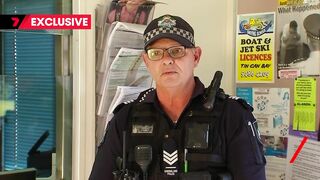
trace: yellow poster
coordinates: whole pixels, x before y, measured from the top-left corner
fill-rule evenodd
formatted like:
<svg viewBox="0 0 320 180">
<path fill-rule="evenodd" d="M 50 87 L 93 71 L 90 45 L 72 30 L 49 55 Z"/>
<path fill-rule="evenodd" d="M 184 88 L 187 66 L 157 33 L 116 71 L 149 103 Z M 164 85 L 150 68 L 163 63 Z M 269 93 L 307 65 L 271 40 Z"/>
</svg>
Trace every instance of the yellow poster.
<svg viewBox="0 0 320 180">
<path fill-rule="evenodd" d="M 301 5 L 308 2 L 309 1 L 311 0 L 277 0 L 279 1 L 279 5 L 281 6 L 292 5 Z"/>
<path fill-rule="evenodd" d="M 236 52 L 237 56 L 236 65 L 237 72 L 236 73 L 236 77 L 237 83 L 270 83 L 274 82 L 274 35 L 275 15 L 273 12 L 271 13 L 247 14 L 238 16 L 237 40 L 236 44 L 237 44 Z"/>
<path fill-rule="evenodd" d="M 294 88 L 294 109 L 293 126 L 293 130 L 306 131 L 315 131 L 316 129 L 316 79 L 311 77 L 308 77 L 304 78 L 299 78 L 295 79 Z"/>
</svg>

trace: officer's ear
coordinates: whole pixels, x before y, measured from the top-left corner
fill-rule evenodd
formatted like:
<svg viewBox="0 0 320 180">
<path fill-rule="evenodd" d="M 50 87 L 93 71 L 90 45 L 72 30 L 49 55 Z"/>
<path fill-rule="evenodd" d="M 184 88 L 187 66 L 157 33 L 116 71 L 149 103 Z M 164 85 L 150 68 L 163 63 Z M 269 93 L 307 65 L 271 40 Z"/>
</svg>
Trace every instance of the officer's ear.
<svg viewBox="0 0 320 180">
<path fill-rule="evenodd" d="M 194 48 L 193 47 L 193 52 L 194 58 L 195 68 L 197 66 L 200 60 L 202 52 L 201 48 L 198 46 Z"/>
</svg>

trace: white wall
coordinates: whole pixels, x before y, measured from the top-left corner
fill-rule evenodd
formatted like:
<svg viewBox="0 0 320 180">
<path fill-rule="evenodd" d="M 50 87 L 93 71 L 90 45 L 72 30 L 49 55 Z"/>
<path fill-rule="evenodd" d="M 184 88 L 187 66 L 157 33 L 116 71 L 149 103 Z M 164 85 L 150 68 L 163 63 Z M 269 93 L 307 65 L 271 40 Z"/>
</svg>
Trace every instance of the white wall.
<svg viewBox="0 0 320 180">
<path fill-rule="evenodd" d="M 213 75 L 216 70 L 221 70 L 224 74 L 222 86 L 228 93 L 234 94 L 234 21 L 236 5 L 234 0 L 221 1 L 205 0 L 190 1 L 176 0 L 159 0 L 168 4 L 166 5 L 156 5 L 154 18 L 167 13 L 181 16 L 188 21 L 194 27 L 196 44 L 202 47 L 203 52 L 202 61 L 197 68 L 196 73 L 203 81 L 207 86 L 211 81 Z M 95 154 L 95 108 L 95 91 L 94 87 L 95 77 L 95 51 L 94 47 L 95 43 L 94 24 L 91 30 L 77 30 L 73 31 L 73 37 L 72 41 L 73 45 L 73 118 L 73 131 L 72 180 L 87 180 L 90 173 Z M 92 1 L 78 0 L 73 0 L 73 14 L 92 14 L 92 23 L 94 23 L 94 12 L 97 4 L 110 1 L 111 0 L 96 0 Z"/>
<path fill-rule="evenodd" d="M 94 25 L 96 1 L 76 0 L 72 0 L 72 6 L 73 14 L 91 14 L 92 30 L 73 30 L 72 41 L 73 79 L 73 121 L 72 128 L 73 126 L 72 143 L 72 180 L 87 180 L 90 173 L 95 154 L 95 32 Z"/>
</svg>

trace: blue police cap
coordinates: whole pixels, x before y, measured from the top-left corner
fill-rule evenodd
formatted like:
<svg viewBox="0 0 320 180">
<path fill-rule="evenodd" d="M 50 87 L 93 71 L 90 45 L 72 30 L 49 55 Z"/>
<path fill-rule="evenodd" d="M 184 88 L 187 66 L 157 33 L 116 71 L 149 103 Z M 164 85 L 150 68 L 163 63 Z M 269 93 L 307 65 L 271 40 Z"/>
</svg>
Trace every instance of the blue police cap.
<svg viewBox="0 0 320 180">
<path fill-rule="evenodd" d="M 144 32 L 144 47 L 146 50 L 146 47 L 155 41 L 162 38 L 169 38 L 174 40 L 178 42 L 186 47 L 193 47 L 195 46 L 194 37 L 194 31 L 190 24 L 180 17 L 167 14 L 159 17 L 151 21 L 146 28 Z"/>
</svg>

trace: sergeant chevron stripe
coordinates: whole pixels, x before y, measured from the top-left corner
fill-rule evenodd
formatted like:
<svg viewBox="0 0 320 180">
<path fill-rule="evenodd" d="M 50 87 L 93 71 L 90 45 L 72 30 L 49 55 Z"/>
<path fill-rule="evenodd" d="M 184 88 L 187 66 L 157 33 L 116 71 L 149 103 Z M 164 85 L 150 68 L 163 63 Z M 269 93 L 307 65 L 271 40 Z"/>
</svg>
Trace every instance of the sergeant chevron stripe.
<svg viewBox="0 0 320 180">
<path fill-rule="evenodd" d="M 167 152 L 164 150 L 163 151 L 163 161 L 170 165 L 171 165 L 178 161 L 178 152 L 177 150 L 172 153 L 171 154 Z"/>
</svg>

